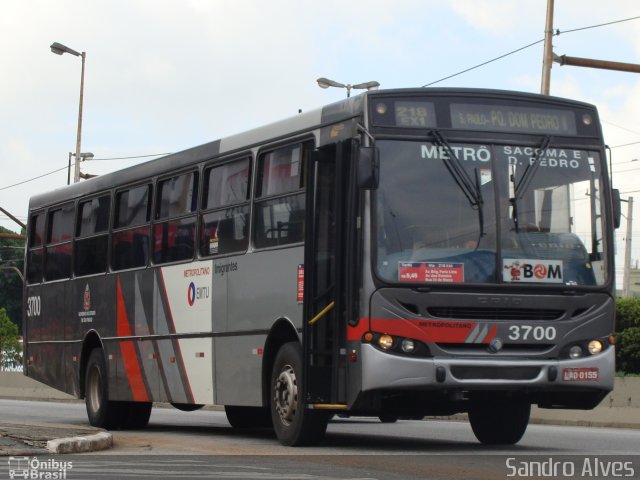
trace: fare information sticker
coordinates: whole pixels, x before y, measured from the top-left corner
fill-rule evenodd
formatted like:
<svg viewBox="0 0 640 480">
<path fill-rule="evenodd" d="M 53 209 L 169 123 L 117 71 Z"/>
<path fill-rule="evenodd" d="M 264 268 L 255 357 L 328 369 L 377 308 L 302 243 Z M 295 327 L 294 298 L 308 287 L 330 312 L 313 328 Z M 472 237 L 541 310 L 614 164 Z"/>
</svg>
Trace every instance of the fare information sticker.
<svg viewBox="0 0 640 480">
<path fill-rule="evenodd" d="M 464 283 L 464 263 L 424 262 L 399 262 L 399 281 L 404 282 L 419 282 L 442 283 Z"/>
</svg>

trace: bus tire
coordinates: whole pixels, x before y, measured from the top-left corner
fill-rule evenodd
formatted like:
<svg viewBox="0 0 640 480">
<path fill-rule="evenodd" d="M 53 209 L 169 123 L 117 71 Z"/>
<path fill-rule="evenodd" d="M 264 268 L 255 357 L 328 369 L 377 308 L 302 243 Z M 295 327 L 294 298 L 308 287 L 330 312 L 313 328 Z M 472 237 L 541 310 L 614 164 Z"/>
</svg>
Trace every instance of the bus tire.
<svg viewBox="0 0 640 480">
<path fill-rule="evenodd" d="M 468 414 L 470 423 L 475 436 L 481 443 L 489 445 L 513 445 L 520 441 L 526 431 L 529 421 L 531 406 L 529 402 L 512 398 L 502 398 L 491 401 L 472 401 Z"/>
<path fill-rule="evenodd" d="M 379 420 L 383 423 L 394 423 L 398 421 L 399 417 L 395 415 L 389 414 L 383 414 L 379 416 Z"/>
<path fill-rule="evenodd" d="M 85 402 L 88 418 L 91 425 L 96 427 L 108 429 L 113 429 L 119 427 L 120 411 L 120 402 L 109 401 L 108 382 L 108 377 L 104 353 L 102 348 L 95 348 L 91 352 L 88 358 L 85 376 Z"/>
<path fill-rule="evenodd" d="M 148 424 L 150 418 L 152 407 L 152 402 L 112 402 L 120 404 L 118 406 L 120 413 L 119 426 L 124 429 L 129 430 L 133 430 L 145 428 Z"/>
<path fill-rule="evenodd" d="M 228 421 L 232 427 L 237 429 L 260 428 L 271 428 L 272 426 L 271 415 L 269 409 L 265 407 L 230 406 L 225 406 L 225 411 Z"/>
<path fill-rule="evenodd" d="M 270 407 L 273 426 L 277 437 L 284 446 L 298 446 L 317 444 L 324 438 L 330 415 L 325 412 L 316 411 L 305 408 L 301 390 L 303 365 L 301 346 L 297 341 L 283 344 L 276 355 L 272 371 L 270 385 Z"/>
</svg>

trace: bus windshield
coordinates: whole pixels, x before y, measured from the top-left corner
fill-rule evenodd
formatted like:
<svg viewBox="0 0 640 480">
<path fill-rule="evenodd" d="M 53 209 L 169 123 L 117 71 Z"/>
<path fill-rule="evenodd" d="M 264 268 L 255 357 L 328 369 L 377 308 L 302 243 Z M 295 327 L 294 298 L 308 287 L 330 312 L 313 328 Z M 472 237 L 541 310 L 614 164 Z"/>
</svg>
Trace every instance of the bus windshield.
<svg viewBox="0 0 640 480">
<path fill-rule="evenodd" d="M 606 283 L 603 228 L 601 157 L 598 152 L 560 147 L 548 136 L 528 146 L 492 144 L 450 143 L 437 134 L 433 142 L 419 141 L 380 140 L 376 144 L 380 151 L 380 186 L 376 193 L 375 214 L 378 277 L 389 283 L 439 283 L 528 284 L 594 286 Z"/>
</svg>

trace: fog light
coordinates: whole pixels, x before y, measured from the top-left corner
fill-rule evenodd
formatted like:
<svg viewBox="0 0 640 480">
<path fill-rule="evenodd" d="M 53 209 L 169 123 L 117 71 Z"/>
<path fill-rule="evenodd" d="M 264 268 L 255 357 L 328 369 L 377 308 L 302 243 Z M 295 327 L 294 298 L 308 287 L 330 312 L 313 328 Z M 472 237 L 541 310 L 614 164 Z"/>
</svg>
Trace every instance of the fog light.
<svg viewBox="0 0 640 480">
<path fill-rule="evenodd" d="M 404 339 L 401 344 L 401 348 L 403 352 L 408 353 L 412 353 L 415 349 L 415 343 L 413 340 L 409 339 Z"/>
<path fill-rule="evenodd" d="M 393 337 L 389 335 L 385 334 L 381 335 L 378 341 L 379 346 L 383 349 L 386 350 L 390 349 L 393 345 Z"/>
<path fill-rule="evenodd" d="M 589 342 L 588 346 L 588 350 L 591 355 L 593 355 L 597 354 L 601 352 L 603 348 L 603 345 L 601 341 L 597 340 L 593 340 Z"/>
<path fill-rule="evenodd" d="M 570 348 L 569 352 L 569 356 L 571 359 L 575 359 L 579 358 L 583 355 L 583 351 L 582 349 L 579 345 L 575 345 Z"/>
</svg>

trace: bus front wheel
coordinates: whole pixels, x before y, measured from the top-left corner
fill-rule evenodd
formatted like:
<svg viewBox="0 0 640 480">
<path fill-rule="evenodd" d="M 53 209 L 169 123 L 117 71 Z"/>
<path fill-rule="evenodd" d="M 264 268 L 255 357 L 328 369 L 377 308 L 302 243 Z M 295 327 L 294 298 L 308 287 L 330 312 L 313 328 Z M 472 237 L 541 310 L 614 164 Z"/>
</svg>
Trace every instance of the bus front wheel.
<svg viewBox="0 0 640 480">
<path fill-rule="evenodd" d="M 316 411 L 305 408 L 304 401 L 302 397 L 301 378 L 303 367 L 301 345 L 297 342 L 290 342 L 283 345 L 277 353 L 273 367 L 270 385 L 270 407 L 273 426 L 277 437 L 282 444 L 288 446 L 298 446 L 316 444 L 324 438 L 329 419 L 329 415 L 325 412 Z"/>
<path fill-rule="evenodd" d="M 85 381 L 85 401 L 88 418 L 91 425 L 97 427 L 108 429 L 112 429 L 118 426 L 119 415 L 118 403 L 109 400 L 107 371 L 104 354 L 102 348 L 96 348 L 91 351 L 89 356 L 86 368 Z"/>
<path fill-rule="evenodd" d="M 495 398 L 472 401 L 468 413 L 471 426 L 476 437 L 481 443 L 489 445 L 513 445 L 520 441 L 526 430 L 529 422 L 531 406 L 529 402 L 515 398 Z"/>
</svg>

